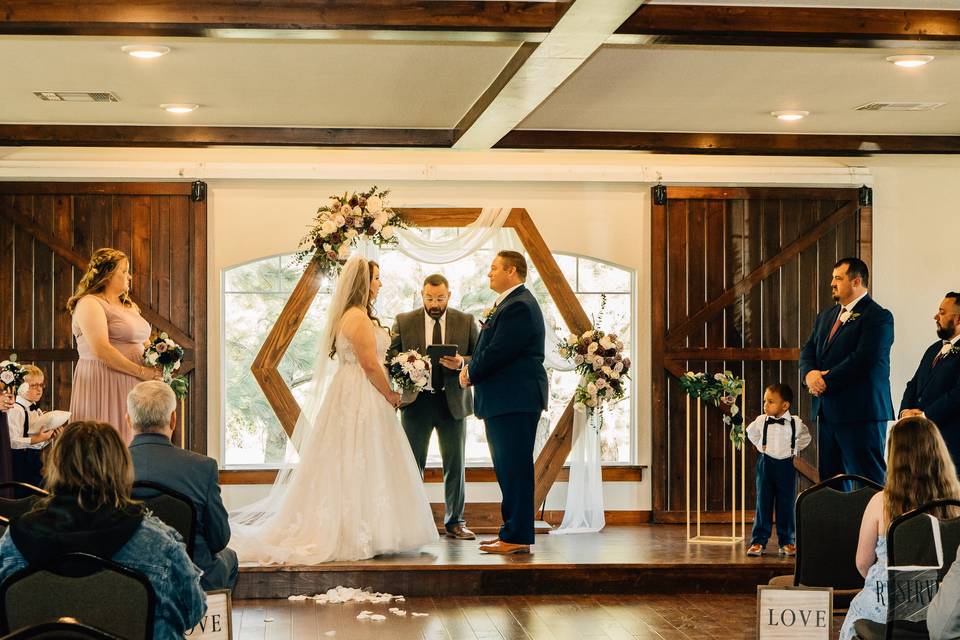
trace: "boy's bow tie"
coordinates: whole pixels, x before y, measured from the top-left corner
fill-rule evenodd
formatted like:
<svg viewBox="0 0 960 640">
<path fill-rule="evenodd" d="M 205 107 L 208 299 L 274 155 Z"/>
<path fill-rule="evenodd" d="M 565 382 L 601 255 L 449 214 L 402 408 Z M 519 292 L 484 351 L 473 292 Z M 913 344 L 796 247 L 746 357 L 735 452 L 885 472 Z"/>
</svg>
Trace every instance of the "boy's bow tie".
<svg viewBox="0 0 960 640">
<path fill-rule="evenodd" d="M 769 417 L 765 420 L 767 424 L 777 424 L 784 425 L 785 423 L 785 418 L 775 418 Z"/>
</svg>

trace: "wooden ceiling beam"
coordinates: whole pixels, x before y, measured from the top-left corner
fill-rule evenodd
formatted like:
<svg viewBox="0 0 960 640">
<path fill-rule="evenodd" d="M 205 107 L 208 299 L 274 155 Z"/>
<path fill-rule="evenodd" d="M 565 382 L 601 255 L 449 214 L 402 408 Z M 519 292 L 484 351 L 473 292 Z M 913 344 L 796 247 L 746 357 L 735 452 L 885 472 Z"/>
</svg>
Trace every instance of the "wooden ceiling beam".
<svg viewBox="0 0 960 640">
<path fill-rule="evenodd" d="M 688 44 L 882 47 L 905 41 L 921 41 L 927 44 L 960 44 L 960 10 L 928 10 L 723 6 L 647 4 L 639 8 L 616 32 L 618 36 L 655 36 L 654 44 Z"/>
<path fill-rule="evenodd" d="M 551 30 L 565 10 L 568 3 L 560 2 L 437 0 L 258 0 L 254 3 L 234 0 L 154 0 L 137 4 L 126 0 L 90 0 L 80 3 L 63 0 L 0 0 L 0 34 L 113 36 L 125 35 L 211 36 L 222 30 L 279 31 L 330 30 L 371 30 L 523 32 L 544 33 Z"/>
<path fill-rule="evenodd" d="M 952 135 L 794 134 L 710 133 L 533 130 L 520 129 L 508 133 L 494 147 L 506 149 L 643 151 L 654 153 L 789 156 L 865 156 L 881 154 L 960 154 L 960 136 Z"/>
</svg>

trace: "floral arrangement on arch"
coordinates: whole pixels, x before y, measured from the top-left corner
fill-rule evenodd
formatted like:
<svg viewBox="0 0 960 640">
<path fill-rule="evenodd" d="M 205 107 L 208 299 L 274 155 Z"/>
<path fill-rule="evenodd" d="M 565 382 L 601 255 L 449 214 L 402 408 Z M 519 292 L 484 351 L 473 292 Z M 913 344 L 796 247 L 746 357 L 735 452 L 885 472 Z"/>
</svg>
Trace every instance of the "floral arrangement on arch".
<svg viewBox="0 0 960 640">
<path fill-rule="evenodd" d="M 330 196 L 329 201 L 318 209 L 313 226 L 300 242 L 296 260 L 301 263 L 311 260 L 317 260 L 322 271 L 330 276 L 337 273 L 349 257 L 352 247 L 361 236 L 380 246 L 396 243 L 395 233 L 398 228 L 408 228 L 408 224 L 385 203 L 389 190 L 376 191 L 378 187 L 374 186 L 365 192 Z"/>
<path fill-rule="evenodd" d="M 744 380 L 735 376 L 729 370 L 711 375 L 701 372 L 687 371 L 679 380 L 680 387 L 687 395 L 714 404 L 723 413 L 723 422 L 730 427 L 729 437 L 737 449 L 741 447 L 744 439 L 743 418 L 742 413 L 736 403 L 743 392 Z"/>
<path fill-rule="evenodd" d="M 566 340 L 557 344 L 558 353 L 565 359 L 574 363 L 575 369 L 581 376 L 581 380 L 574 394 L 574 408 L 585 409 L 590 416 L 597 418 L 595 425 L 598 430 L 602 427 L 603 417 L 603 409 L 608 405 L 625 397 L 626 393 L 626 381 L 629 377 L 631 363 L 629 357 L 624 356 L 624 344 L 616 334 L 608 334 L 594 327 L 580 335 L 570 334 Z M 595 325 L 600 323 L 605 306 L 605 296 L 601 296 L 601 313 Z"/>
</svg>

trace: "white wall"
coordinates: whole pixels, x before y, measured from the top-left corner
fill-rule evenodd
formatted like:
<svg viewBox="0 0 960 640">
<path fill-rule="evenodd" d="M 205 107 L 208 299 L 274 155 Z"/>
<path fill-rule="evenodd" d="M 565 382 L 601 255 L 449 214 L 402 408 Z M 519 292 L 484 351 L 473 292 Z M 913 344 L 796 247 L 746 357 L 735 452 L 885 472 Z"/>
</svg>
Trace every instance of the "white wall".
<svg viewBox="0 0 960 640">
<path fill-rule="evenodd" d="M 950 157 L 897 157 L 868 159 L 657 156 L 625 153 L 581 153 L 221 149 L 213 150 L 0 149 L 0 179 L 204 179 L 210 184 L 209 222 L 210 432 L 209 451 L 219 452 L 220 272 L 224 268 L 266 255 L 293 250 L 316 208 L 326 195 L 376 184 L 392 188 L 394 206 L 469 206 L 502 205 L 527 207 L 551 249 L 596 256 L 637 270 L 638 463 L 650 463 L 650 413 L 644 390 L 649 388 L 649 187 L 661 176 L 666 184 L 838 186 L 874 185 L 874 270 L 876 298 L 895 313 L 897 337 L 893 352 L 892 392 L 897 403 L 923 348 L 935 339 L 931 317 L 944 291 L 960 289 L 956 267 L 956 239 L 960 231 L 956 203 L 960 201 L 960 160 Z M 604 487 L 608 509 L 650 509 L 650 468 L 641 483 L 609 483 Z M 225 487 L 227 501 L 235 506 L 260 494 L 262 487 Z M 496 486 L 480 483 L 468 487 L 468 501 L 497 500 Z M 560 483 L 548 498 L 548 508 L 562 508 L 565 487 Z M 441 485 L 429 485 L 431 500 L 441 501 Z"/>
</svg>

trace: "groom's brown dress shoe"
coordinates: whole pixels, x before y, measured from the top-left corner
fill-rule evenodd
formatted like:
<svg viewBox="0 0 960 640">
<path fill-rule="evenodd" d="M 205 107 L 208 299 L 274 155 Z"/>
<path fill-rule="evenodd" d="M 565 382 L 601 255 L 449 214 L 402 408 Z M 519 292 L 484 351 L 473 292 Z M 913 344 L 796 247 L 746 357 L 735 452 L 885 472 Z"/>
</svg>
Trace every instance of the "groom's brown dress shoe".
<svg viewBox="0 0 960 640">
<path fill-rule="evenodd" d="M 516 554 L 529 554 L 530 550 L 529 545 L 510 543 L 500 540 L 492 544 L 480 546 L 480 551 L 493 554 L 507 555 Z"/>
<path fill-rule="evenodd" d="M 472 540 L 476 539 L 476 534 L 463 525 L 457 525 L 446 531 L 446 535 L 449 537 L 462 540 Z"/>
</svg>

